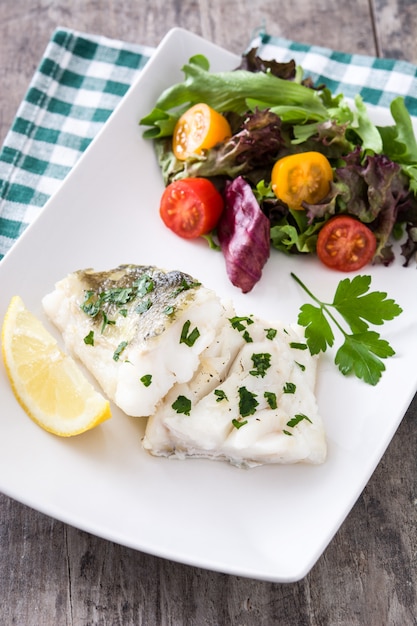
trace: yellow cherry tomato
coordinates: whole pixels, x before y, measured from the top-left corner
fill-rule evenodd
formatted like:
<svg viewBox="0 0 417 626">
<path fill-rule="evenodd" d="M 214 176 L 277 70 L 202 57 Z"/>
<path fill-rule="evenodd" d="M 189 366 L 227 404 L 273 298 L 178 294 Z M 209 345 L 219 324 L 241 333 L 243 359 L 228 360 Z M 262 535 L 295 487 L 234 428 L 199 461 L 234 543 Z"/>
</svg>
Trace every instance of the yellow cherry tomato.
<svg viewBox="0 0 417 626">
<path fill-rule="evenodd" d="M 193 106 L 184 113 L 179 119 L 174 129 L 172 144 L 173 151 L 178 160 L 182 160 L 186 159 L 194 154 L 200 154 L 205 149 L 211 148 L 218 143 L 231 136 L 232 132 L 230 126 L 225 117 L 206 104 L 201 103 Z"/>
<path fill-rule="evenodd" d="M 330 189 L 330 184 L 333 178 L 333 173 L 331 165 L 325 156 L 319 152 L 312 151 L 286 156 L 276 162 L 272 170 L 271 177 L 272 188 L 277 198 L 287 204 L 292 210 L 303 210 L 302 203 L 317 204 L 325 198 Z"/>
</svg>

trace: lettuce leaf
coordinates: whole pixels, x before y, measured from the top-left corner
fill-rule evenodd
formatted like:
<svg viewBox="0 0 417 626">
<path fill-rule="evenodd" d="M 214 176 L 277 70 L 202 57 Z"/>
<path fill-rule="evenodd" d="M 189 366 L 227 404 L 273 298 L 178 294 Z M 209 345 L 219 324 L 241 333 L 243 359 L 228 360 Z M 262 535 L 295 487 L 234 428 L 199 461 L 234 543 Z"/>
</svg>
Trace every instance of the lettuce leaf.
<svg viewBox="0 0 417 626">
<path fill-rule="evenodd" d="M 388 157 L 401 165 L 403 171 L 409 179 L 410 188 L 417 196 L 417 140 L 415 136 L 412 122 L 403 97 L 397 97 L 391 102 L 390 109 L 395 124 L 390 126 L 379 127 L 379 132 L 382 138 L 383 144 L 381 151 Z"/>
<path fill-rule="evenodd" d="M 245 290 L 253 288 L 255 274 L 259 278 L 266 258 L 265 234 L 267 229 L 273 247 L 288 253 L 302 254 L 315 252 L 317 235 L 324 222 L 337 213 L 347 213 L 367 224 L 376 235 L 378 244 L 374 262 L 388 265 L 393 261 L 392 238 L 403 236 L 401 251 L 407 265 L 417 251 L 417 143 L 410 115 L 401 96 L 391 102 L 392 126 L 375 126 L 362 99 L 358 94 L 352 107 L 341 94 L 334 95 L 324 86 L 314 87 L 294 62 L 280 63 L 260 59 L 254 50 L 243 56 L 239 67 L 231 71 L 211 73 L 206 57 L 196 54 L 183 68 L 184 80 L 165 90 L 158 99 L 153 110 L 140 121 L 146 137 L 154 139 L 158 158 L 165 184 L 181 178 L 196 177 L 209 177 L 226 197 L 226 208 L 220 229 L 227 269 L 233 283 Z M 335 175 L 329 194 L 317 205 L 304 205 L 305 211 L 292 211 L 277 199 L 270 186 L 271 169 L 276 160 L 288 154 L 310 151 L 321 151 L 331 161 Z M 233 128 L 233 136 L 214 147 L 184 161 L 177 160 L 172 152 L 171 138 L 176 121 L 183 112 L 197 102 L 204 102 L 226 115 Z M 261 244 L 244 218 L 247 208 L 256 226 L 260 224 Z M 253 276 L 249 264 L 252 259 L 255 264 Z"/>
<path fill-rule="evenodd" d="M 209 71 L 208 64 L 201 63 L 201 57 L 197 63 L 195 57 L 183 66 L 184 80 L 163 91 L 151 112 L 140 120 L 141 125 L 150 127 L 143 133 L 146 138 L 163 137 L 172 134 L 176 119 L 192 105 L 203 102 L 220 112 L 232 112 L 242 115 L 248 111 L 257 108 L 283 107 L 294 111 L 295 118 L 299 120 L 301 110 L 303 121 L 310 120 L 322 121 L 329 118 L 329 113 L 320 96 L 320 92 L 297 82 L 276 76 L 271 71 L 263 72 L 254 72 L 242 69 L 213 73 Z"/>
<path fill-rule="evenodd" d="M 232 179 L 241 175 L 251 175 L 258 180 L 268 176 L 272 166 L 281 150 L 290 142 L 284 135 L 281 120 L 268 110 L 255 112 L 246 116 L 239 130 L 229 139 L 206 151 L 201 155 L 196 155 L 184 161 L 177 160 L 172 152 L 170 139 L 156 139 L 156 151 L 165 184 L 168 184 L 174 180 L 191 177 L 227 177 Z M 257 176 L 253 174 L 254 170 L 258 172 Z"/>
<path fill-rule="evenodd" d="M 286 123 L 294 125 L 294 137 L 299 143 L 315 134 L 315 125 L 333 120 L 339 125 L 344 127 L 344 132 L 349 129 L 366 150 L 380 151 L 382 147 L 382 140 L 378 129 L 371 121 L 360 96 L 355 99 L 356 109 L 351 109 L 342 94 L 335 96 L 326 88 L 314 88 L 299 78 L 293 64 L 284 64 L 263 61 L 253 54 L 237 69 L 224 72 L 210 72 L 208 60 L 202 55 L 193 56 L 183 67 L 184 80 L 164 90 L 158 99 L 152 111 L 140 120 L 140 125 L 149 127 L 144 131 L 144 137 L 153 139 L 171 136 L 178 118 L 183 112 L 195 104 L 204 102 L 221 113 L 243 115 L 250 111 L 269 109 Z M 306 136 L 307 124 L 310 134 Z"/>
<path fill-rule="evenodd" d="M 231 282 L 245 293 L 250 292 L 261 277 L 263 268 L 270 255 L 270 222 L 261 210 L 250 186 L 242 177 L 237 177 L 232 181 L 228 181 L 225 191 L 225 208 L 217 227 L 217 234 L 226 264 L 226 271 Z"/>
<path fill-rule="evenodd" d="M 357 150 L 346 157 L 346 166 L 336 169 L 335 178 L 340 191 L 339 206 L 341 210 L 354 216 L 371 227 L 377 239 L 377 248 L 374 258 L 374 262 L 389 265 L 393 259 L 392 245 L 389 240 L 395 224 L 402 219 L 400 214 L 413 199 L 400 165 L 382 154 L 370 155 L 362 162 L 360 151 Z"/>
<path fill-rule="evenodd" d="M 362 150 L 358 148 L 345 157 L 345 163 L 335 169 L 335 178 L 329 194 L 320 204 L 312 205 L 305 204 L 305 211 L 291 211 L 276 203 L 269 211 L 271 223 L 271 243 L 273 247 L 288 253 L 308 253 L 315 252 L 317 235 L 324 222 L 335 214 L 346 213 L 355 217 L 370 227 L 377 239 L 377 249 L 372 262 L 388 265 L 393 261 L 392 237 L 397 231 L 406 237 L 401 250 L 407 264 L 417 249 L 417 199 L 409 189 L 408 182 L 399 164 L 392 161 L 384 155 L 367 155 L 364 160 Z"/>
</svg>

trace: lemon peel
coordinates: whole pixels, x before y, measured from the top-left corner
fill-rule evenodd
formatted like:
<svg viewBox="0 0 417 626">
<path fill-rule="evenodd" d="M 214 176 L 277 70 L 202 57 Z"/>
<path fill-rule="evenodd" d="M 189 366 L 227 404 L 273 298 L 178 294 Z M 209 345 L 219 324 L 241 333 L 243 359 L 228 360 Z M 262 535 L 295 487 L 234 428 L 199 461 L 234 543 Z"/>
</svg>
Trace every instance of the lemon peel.
<svg viewBox="0 0 417 626">
<path fill-rule="evenodd" d="M 110 403 L 90 383 L 74 360 L 61 350 L 55 338 L 46 330 L 41 321 L 26 308 L 20 296 L 13 296 L 10 302 L 3 321 L 1 337 L 2 347 L 2 355 L 7 375 L 16 398 L 29 417 L 43 429 L 58 436 L 68 437 L 80 434 L 97 426 L 111 417 Z"/>
</svg>

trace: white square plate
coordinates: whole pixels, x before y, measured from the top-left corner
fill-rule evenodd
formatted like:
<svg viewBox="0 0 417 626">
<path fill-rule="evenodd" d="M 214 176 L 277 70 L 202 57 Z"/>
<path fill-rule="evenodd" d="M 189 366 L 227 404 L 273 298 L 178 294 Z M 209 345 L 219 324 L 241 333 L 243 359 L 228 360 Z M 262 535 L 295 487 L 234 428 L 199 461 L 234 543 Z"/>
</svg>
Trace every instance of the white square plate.
<svg viewBox="0 0 417 626">
<path fill-rule="evenodd" d="M 154 458 L 141 449 L 144 420 L 128 418 L 114 407 L 112 419 L 93 431 L 71 439 L 60 439 L 43 431 L 27 418 L 12 394 L 3 366 L 0 370 L 1 409 L 0 420 L 0 489 L 6 494 L 42 512 L 101 537 L 168 559 L 227 573 L 278 582 L 296 581 L 303 577 L 316 562 L 351 509 L 387 447 L 417 389 L 414 347 L 417 343 L 417 275 L 414 266 L 404 269 L 399 258 L 391 268 L 371 267 L 372 288 L 385 291 L 405 309 L 402 315 L 382 328 L 382 334 L 396 350 L 396 356 L 386 361 L 387 369 L 376 388 L 339 374 L 329 353 L 320 360 L 317 394 L 328 437 L 329 457 L 323 465 L 266 466 L 244 471 L 224 463 L 199 460 L 177 461 Z M 250 294 L 243 295 L 228 282 L 221 254 L 209 250 L 205 242 L 183 242 L 163 226 L 157 213 L 163 185 L 151 142 L 143 140 L 139 119 L 150 111 L 163 88 L 182 79 L 181 67 L 196 52 L 208 56 L 213 71 L 234 68 L 239 58 L 184 30 L 171 30 L 115 112 L 38 218 L 0 264 L 1 319 L 13 294 L 20 294 L 26 305 L 46 323 L 40 300 L 65 274 L 81 268 L 109 269 L 121 263 L 148 264 L 188 272 L 223 296 L 231 297 L 240 315 L 252 313 L 290 323 L 296 320 L 300 306 L 308 300 L 289 274 L 294 271 L 321 299 L 331 298 L 342 275 L 324 269 L 314 259 L 290 258 L 273 251 L 261 281 Z M 378 122 L 391 123 L 387 110 L 375 110 Z"/>
</svg>

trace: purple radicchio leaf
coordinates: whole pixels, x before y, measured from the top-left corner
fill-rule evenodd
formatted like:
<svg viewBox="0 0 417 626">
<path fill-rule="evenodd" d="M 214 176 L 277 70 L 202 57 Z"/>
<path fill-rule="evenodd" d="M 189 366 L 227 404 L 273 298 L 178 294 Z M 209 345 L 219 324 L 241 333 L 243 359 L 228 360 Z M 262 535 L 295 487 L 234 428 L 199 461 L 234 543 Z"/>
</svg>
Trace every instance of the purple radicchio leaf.
<svg viewBox="0 0 417 626">
<path fill-rule="evenodd" d="M 243 293 L 248 293 L 261 278 L 263 268 L 270 255 L 270 223 L 268 218 L 263 214 L 250 186 L 241 176 L 226 184 L 225 191 L 225 207 L 217 228 L 217 234 L 223 254 L 225 258 L 227 274 L 233 285 L 240 288 Z"/>
<path fill-rule="evenodd" d="M 291 60 L 287 62 L 278 62 L 274 60 L 266 60 L 258 56 L 258 48 L 253 48 L 246 53 L 242 55 L 241 61 L 237 69 L 241 69 L 253 72 L 270 72 L 275 76 L 288 80 L 294 80 L 296 76 L 296 64 L 294 60 Z"/>
</svg>

